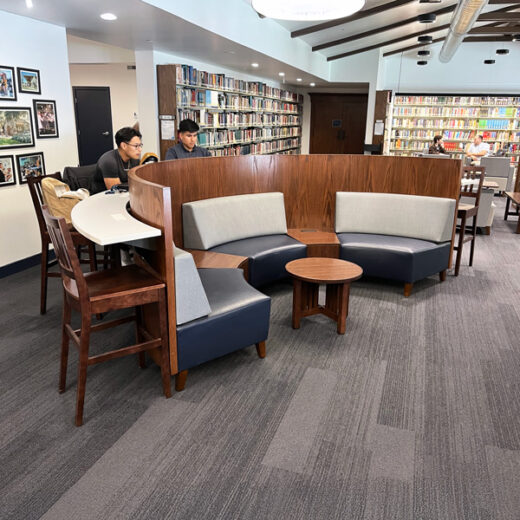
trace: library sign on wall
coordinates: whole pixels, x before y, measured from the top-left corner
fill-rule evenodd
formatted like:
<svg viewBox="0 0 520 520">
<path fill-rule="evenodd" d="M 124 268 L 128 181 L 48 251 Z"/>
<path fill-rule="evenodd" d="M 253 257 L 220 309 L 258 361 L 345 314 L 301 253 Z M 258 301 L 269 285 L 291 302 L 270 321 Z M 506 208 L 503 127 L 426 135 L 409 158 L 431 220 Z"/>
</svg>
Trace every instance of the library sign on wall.
<svg viewBox="0 0 520 520">
<path fill-rule="evenodd" d="M 445 150 L 455 158 L 463 158 L 466 146 L 478 135 L 482 135 L 484 140 L 490 144 L 490 151 L 495 153 L 500 150 L 511 159 L 512 163 L 517 164 L 520 154 L 520 96 L 468 96 L 446 95 L 418 95 L 396 94 L 393 103 L 388 108 L 388 125 L 391 129 L 386 144 L 387 152 L 393 155 L 412 155 L 418 152 L 426 152 L 435 135 L 443 135 Z"/>
<path fill-rule="evenodd" d="M 302 96 L 282 89 L 268 86 L 264 83 L 246 81 L 219 74 L 200 71 L 188 65 L 158 65 L 158 82 L 160 119 L 168 113 L 175 115 L 177 127 L 179 120 L 191 119 L 198 123 L 201 129 L 198 138 L 198 144 L 209 149 L 214 156 L 258 154 L 300 154 Z M 165 147 L 162 136 L 161 151 Z"/>
</svg>

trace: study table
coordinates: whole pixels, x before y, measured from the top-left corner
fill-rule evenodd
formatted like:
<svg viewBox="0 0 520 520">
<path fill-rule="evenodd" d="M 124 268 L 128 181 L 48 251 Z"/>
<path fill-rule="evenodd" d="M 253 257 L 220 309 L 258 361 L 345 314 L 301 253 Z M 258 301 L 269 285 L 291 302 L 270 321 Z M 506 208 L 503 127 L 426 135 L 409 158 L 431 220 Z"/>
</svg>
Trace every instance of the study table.
<svg viewBox="0 0 520 520">
<path fill-rule="evenodd" d="M 107 194 L 103 192 L 91 196 L 81 201 L 72 209 L 71 218 L 74 228 L 83 235 L 97 244 L 103 246 L 116 244 L 161 236 L 161 230 L 143 223 L 132 216 L 127 209 L 130 195 L 126 192 L 118 192 Z"/>
</svg>

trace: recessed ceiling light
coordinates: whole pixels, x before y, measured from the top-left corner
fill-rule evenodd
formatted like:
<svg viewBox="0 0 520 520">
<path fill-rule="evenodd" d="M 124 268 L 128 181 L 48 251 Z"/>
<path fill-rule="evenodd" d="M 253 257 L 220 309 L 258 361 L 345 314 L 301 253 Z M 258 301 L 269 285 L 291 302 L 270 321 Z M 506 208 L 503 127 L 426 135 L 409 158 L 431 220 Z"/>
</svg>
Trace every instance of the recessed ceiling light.
<svg viewBox="0 0 520 520">
<path fill-rule="evenodd" d="M 500 49 L 497 49 L 496 52 L 497 55 L 505 55 L 509 54 L 509 49 L 505 49 L 504 48 Z"/>
<path fill-rule="evenodd" d="M 288 20 L 308 21 L 323 20 L 330 20 L 348 16 L 360 10 L 365 5 L 365 0 L 349 0 L 348 2 L 335 0 L 321 0 L 317 2 L 313 0 L 252 0 L 251 4 L 254 10 L 258 13 L 269 18 Z"/>
<path fill-rule="evenodd" d="M 285 77 L 285 73 L 283 72 L 279 72 L 278 75 L 283 77 L 284 75 Z"/>
<path fill-rule="evenodd" d="M 315 85 L 314 81 L 313 83 L 312 81 L 310 84 L 311 87 L 314 87 Z"/>
<path fill-rule="evenodd" d="M 117 19 L 117 16 L 112 13 L 104 13 L 99 16 L 104 20 L 109 21 L 113 21 Z"/>
<path fill-rule="evenodd" d="M 296 80 L 297 82 L 301 82 L 302 80 L 302 78 L 297 78 Z"/>
<path fill-rule="evenodd" d="M 428 44 L 428 43 L 432 43 L 433 37 L 430 35 L 422 35 L 424 36 L 419 36 L 417 39 L 419 43 Z"/>
<path fill-rule="evenodd" d="M 251 63 L 251 66 L 255 68 L 258 68 L 259 66 L 259 64 L 255 62 Z"/>
<path fill-rule="evenodd" d="M 417 17 L 417 21 L 420 23 L 432 23 L 436 21 L 436 15 L 432 13 L 428 13 L 426 14 L 422 14 Z"/>
<path fill-rule="evenodd" d="M 428 50 L 421 50 L 417 52 L 418 56 L 428 56 L 432 53 Z"/>
<path fill-rule="evenodd" d="M 30 9 L 31 8 L 33 8 L 33 1 L 31 0 L 25 0 L 26 6 L 26 7 Z"/>
<path fill-rule="evenodd" d="M 487 65 L 495 64 L 495 60 L 493 59 L 486 59 L 485 61 L 484 59 L 484 64 L 489 64 Z"/>
<path fill-rule="evenodd" d="M 422 66 L 427 65 L 428 63 L 428 61 L 424 60 L 419 60 L 418 62 L 417 60 L 417 65 Z"/>
</svg>

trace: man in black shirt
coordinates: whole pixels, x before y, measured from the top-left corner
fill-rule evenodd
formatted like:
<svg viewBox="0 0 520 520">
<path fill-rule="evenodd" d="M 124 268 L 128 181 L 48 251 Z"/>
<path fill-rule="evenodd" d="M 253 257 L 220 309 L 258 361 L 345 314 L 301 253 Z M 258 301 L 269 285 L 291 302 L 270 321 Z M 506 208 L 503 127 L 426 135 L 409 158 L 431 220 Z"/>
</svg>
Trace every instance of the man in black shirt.
<svg viewBox="0 0 520 520">
<path fill-rule="evenodd" d="M 185 119 L 180 122 L 178 134 L 180 143 L 168 149 L 164 160 L 178 159 L 196 157 L 207 157 L 211 156 L 210 152 L 206 149 L 196 145 L 197 141 L 197 135 L 199 131 L 199 125 L 191 119 Z"/>
<path fill-rule="evenodd" d="M 428 154 L 445 154 L 447 153 L 444 148 L 443 145 L 443 136 L 441 135 L 437 135 L 435 136 L 434 137 L 433 143 L 429 148 Z"/>
<path fill-rule="evenodd" d="M 115 137 L 117 149 L 108 151 L 101 156 L 97 163 L 97 170 L 92 183 L 92 192 L 97 193 L 108 189 L 117 184 L 128 183 L 128 171 L 139 164 L 139 160 L 143 144 L 142 144 L 140 132 L 130 127 L 125 127 L 117 131 Z"/>
</svg>

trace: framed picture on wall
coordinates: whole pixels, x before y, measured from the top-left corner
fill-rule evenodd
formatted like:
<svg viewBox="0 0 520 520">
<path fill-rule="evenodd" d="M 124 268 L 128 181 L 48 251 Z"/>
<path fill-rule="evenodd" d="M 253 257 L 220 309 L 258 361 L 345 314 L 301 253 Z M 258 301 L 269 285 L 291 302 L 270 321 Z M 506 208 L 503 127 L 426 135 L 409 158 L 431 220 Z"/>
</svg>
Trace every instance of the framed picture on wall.
<svg viewBox="0 0 520 520">
<path fill-rule="evenodd" d="M 15 169 L 14 157 L 11 155 L 7 156 L 0 156 L 0 187 L 16 184 Z"/>
<path fill-rule="evenodd" d="M 39 176 L 45 175 L 45 169 L 43 152 L 37 152 L 33 153 L 25 154 L 15 156 L 17 157 L 18 175 L 20 184 L 27 182 L 27 177 L 32 176 L 38 177 Z"/>
<path fill-rule="evenodd" d="M 12 148 L 29 147 L 34 146 L 34 136 L 32 122 L 31 109 L 28 107 L 0 107 L 0 150 L 5 149 Z"/>
<path fill-rule="evenodd" d="M 33 100 L 35 125 L 36 127 L 36 138 L 55 138 L 59 137 L 57 117 L 56 106 L 56 102 L 53 100 Z"/>
<path fill-rule="evenodd" d="M 40 75 L 39 70 L 19 67 L 17 68 L 18 76 L 18 88 L 20 93 L 41 94 Z"/>
<path fill-rule="evenodd" d="M 14 67 L 4 66 L 0 65 L 0 100 L 8 100 L 16 101 L 17 99 L 16 93 L 14 71 Z"/>
</svg>

